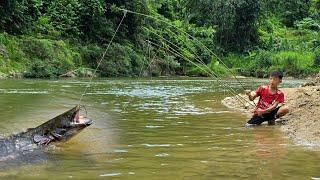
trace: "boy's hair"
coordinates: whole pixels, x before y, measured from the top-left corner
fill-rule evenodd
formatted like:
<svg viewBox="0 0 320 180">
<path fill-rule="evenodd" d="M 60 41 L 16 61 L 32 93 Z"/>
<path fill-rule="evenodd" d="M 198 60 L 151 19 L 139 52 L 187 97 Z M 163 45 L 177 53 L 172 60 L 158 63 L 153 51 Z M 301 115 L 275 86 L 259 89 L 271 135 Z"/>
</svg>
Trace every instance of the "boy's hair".
<svg viewBox="0 0 320 180">
<path fill-rule="evenodd" d="M 270 73 L 270 76 L 273 77 L 278 77 L 281 81 L 283 77 L 283 73 L 279 71 L 274 71 Z"/>
</svg>

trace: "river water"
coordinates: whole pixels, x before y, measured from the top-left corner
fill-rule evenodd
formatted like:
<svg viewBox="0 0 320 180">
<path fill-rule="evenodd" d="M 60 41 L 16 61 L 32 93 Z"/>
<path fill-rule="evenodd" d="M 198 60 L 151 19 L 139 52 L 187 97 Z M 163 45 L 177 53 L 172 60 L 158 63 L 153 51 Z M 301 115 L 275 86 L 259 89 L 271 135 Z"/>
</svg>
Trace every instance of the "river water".
<svg viewBox="0 0 320 180">
<path fill-rule="evenodd" d="M 27 179 L 100 179 L 210 179 L 320 179 L 320 151 L 295 145 L 280 130 L 280 126 L 262 126 L 255 128 L 247 129 L 242 127 L 249 117 L 233 111 L 221 105 L 221 100 L 225 97 L 230 95 L 221 85 L 212 79 L 202 78 L 158 78 L 156 79 L 100 79 L 93 82 L 82 102 L 85 106 L 89 117 L 94 120 L 94 124 L 86 129 L 66 143 L 57 143 L 44 150 L 41 158 L 35 157 L 36 161 L 22 161 L 0 169 L 0 178 Z M 80 96 L 87 85 L 88 79 L 68 79 L 64 80 L 0 80 L 0 133 L 5 136 L 23 131 L 30 127 L 34 127 L 73 107 L 79 100 Z M 259 79 L 242 79 L 245 88 L 253 89 L 268 81 Z M 228 79 L 222 82 L 239 92 L 243 89 L 236 80 Z M 287 87 L 297 86 L 304 81 L 294 80 L 285 80 L 282 86 Z"/>
</svg>

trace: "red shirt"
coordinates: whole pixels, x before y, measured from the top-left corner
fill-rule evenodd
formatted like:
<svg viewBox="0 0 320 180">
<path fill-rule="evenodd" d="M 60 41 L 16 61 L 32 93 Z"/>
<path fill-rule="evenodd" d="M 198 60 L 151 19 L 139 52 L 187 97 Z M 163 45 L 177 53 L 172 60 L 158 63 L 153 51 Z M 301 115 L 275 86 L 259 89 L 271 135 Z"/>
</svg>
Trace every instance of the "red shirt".
<svg viewBox="0 0 320 180">
<path fill-rule="evenodd" d="M 257 108 L 266 109 L 270 107 L 276 100 L 279 103 L 283 103 L 284 101 L 284 93 L 278 89 L 276 93 L 270 93 L 270 87 L 267 85 L 264 86 L 260 86 L 256 91 L 256 94 L 260 97 L 259 101 L 257 105 Z"/>
</svg>

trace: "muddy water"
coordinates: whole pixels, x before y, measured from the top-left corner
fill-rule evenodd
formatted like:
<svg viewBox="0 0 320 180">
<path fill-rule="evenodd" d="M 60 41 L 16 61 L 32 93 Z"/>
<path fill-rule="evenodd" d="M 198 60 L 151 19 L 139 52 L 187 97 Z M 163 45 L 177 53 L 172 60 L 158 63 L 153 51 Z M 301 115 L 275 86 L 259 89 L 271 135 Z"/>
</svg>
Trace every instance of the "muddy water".
<svg viewBox="0 0 320 180">
<path fill-rule="evenodd" d="M 29 179 L 37 178 L 64 179 L 97 179 L 101 178 L 130 179 L 275 179 L 315 179 L 320 178 L 320 151 L 294 145 L 290 140 L 285 138 L 280 130 L 279 126 L 263 126 L 251 129 L 247 129 L 242 126 L 247 120 L 246 116 L 236 113 L 222 106 L 220 102 L 223 98 L 230 95 L 218 84 L 214 81 L 209 79 L 104 79 L 96 80 L 85 97 L 83 103 L 86 107 L 88 115 L 96 122 L 68 142 L 56 144 L 44 150 L 42 156 L 29 157 L 26 161 L 22 159 L 9 165 L 1 164 L 0 178 Z M 29 127 L 33 127 L 67 110 L 77 104 L 79 97 L 86 85 L 87 79 L 54 80 L 0 80 L 0 132 L 4 135 L 22 131 Z M 249 88 L 255 88 L 266 80 L 246 79 L 242 82 Z M 239 91 L 243 90 L 236 81 L 232 80 L 222 81 Z M 287 87 L 296 86 L 302 82 L 297 80 L 286 80 L 282 86 Z"/>
</svg>

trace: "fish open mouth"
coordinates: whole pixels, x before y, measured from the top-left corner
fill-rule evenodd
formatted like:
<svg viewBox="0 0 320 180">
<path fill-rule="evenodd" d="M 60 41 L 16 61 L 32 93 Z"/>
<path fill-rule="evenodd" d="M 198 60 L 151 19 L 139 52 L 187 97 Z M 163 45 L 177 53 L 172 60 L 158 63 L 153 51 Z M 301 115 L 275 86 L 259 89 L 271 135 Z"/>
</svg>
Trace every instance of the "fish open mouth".
<svg viewBox="0 0 320 180">
<path fill-rule="evenodd" d="M 80 109 L 82 108 L 79 108 L 75 111 L 73 121 L 70 122 L 70 126 L 75 126 L 73 127 L 82 126 L 88 126 L 92 124 L 93 122 L 93 121 L 85 116 L 82 116 L 80 113 Z"/>
<path fill-rule="evenodd" d="M 88 126 L 92 124 L 93 124 L 93 120 L 90 119 L 85 117 L 85 118 L 82 119 L 78 122 L 72 122 L 71 121 L 70 126 L 76 126 L 74 127 L 79 126 Z"/>
<path fill-rule="evenodd" d="M 28 136 L 33 138 L 32 139 L 35 144 L 42 145 L 47 145 L 55 141 L 65 141 L 69 139 L 77 134 L 82 130 L 87 127 L 94 123 L 93 122 L 93 121 L 87 117 L 81 115 L 81 110 L 80 106 L 76 106 L 68 111 L 46 122 L 35 128 L 28 129 L 26 132 L 20 134 L 20 136 L 24 136 L 24 137 Z"/>
</svg>

